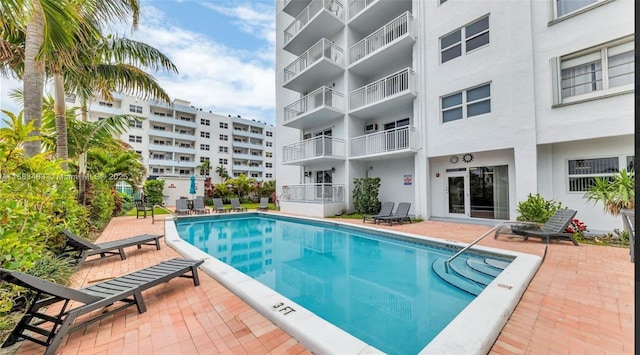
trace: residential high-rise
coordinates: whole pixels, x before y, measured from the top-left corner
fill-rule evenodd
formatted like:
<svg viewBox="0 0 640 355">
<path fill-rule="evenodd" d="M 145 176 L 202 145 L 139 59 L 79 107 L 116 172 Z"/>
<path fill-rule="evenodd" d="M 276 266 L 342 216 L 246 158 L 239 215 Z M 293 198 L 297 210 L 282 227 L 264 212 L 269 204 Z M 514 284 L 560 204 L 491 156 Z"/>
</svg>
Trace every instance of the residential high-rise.
<svg viewBox="0 0 640 355">
<path fill-rule="evenodd" d="M 208 173 L 214 184 L 222 182 L 222 178 L 216 170 L 221 167 L 232 177 L 237 177 L 243 174 L 258 181 L 275 180 L 275 153 L 274 149 L 275 133 L 274 126 L 257 120 L 228 115 L 221 115 L 192 106 L 190 102 L 177 99 L 170 104 L 138 100 L 132 97 L 115 94 L 113 101 L 99 100 L 92 101 L 89 110 L 89 120 L 98 120 L 114 114 L 129 114 L 144 117 L 143 121 L 130 120 L 128 131 L 121 135 L 122 140 L 129 143 L 141 156 L 150 176 L 165 179 L 165 198 L 168 205 L 181 196 L 189 196 L 190 177 L 194 174 L 197 178 L 198 195 L 203 194 L 200 190 L 204 188 L 204 176 L 200 168 L 203 162 L 209 161 L 211 169 Z"/>
<path fill-rule="evenodd" d="M 621 169 L 633 170 L 633 140 L 634 40 L 633 2 L 629 0 L 555 0 L 498 2 L 492 1 L 417 0 L 277 0 L 276 19 L 277 42 L 276 65 L 277 150 L 278 196 L 283 211 L 319 216 L 332 215 L 353 209 L 354 178 L 380 177 L 379 200 L 412 203 L 411 214 L 426 218 L 515 220 L 519 202 L 536 193 L 579 211 L 577 217 L 593 229 L 610 231 L 622 226 L 621 220 L 604 214 L 602 207 L 586 201 L 583 194 L 595 176 L 608 176 Z"/>
</svg>

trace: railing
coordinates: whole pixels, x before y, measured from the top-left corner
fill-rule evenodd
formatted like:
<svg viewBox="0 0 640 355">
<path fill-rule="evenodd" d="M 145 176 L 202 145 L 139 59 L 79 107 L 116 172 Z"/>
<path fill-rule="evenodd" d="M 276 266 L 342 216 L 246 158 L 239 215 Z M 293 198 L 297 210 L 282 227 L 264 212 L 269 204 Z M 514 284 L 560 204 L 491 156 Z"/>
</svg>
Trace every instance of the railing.
<svg viewBox="0 0 640 355">
<path fill-rule="evenodd" d="M 319 136 L 292 144 L 283 147 L 283 162 L 288 162 L 322 156 L 339 156 L 344 157 L 345 153 L 345 141 L 342 139 L 326 136 Z"/>
<path fill-rule="evenodd" d="M 373 154 L 388 152 L 410 148 L 415 148 L 416 136 L 415 127 L 411 126 L 406 126 L 404 127 L 391 129 L 362 136 L 351 139 L 350 146 L 350 151 L 351 157 L 363 156 Z"/>
<path fill-rule="evenodd" d="M 413 81 L 414 73 L 411 68 L 406 68 L 396 73 L 365 86 L 355 90 L 350 93 L 349 108 L 352 110 L 380 101 L 388 97 L 407 91 L 413 91 Z"/>
<path fill-rule="evenodd" d="M 284 108 L 284 122 L 292 121 L 302 114 L 312 111 L 323 106 L 328 106 L 336 109 L 343 110 L 344 108 L 344 95 L 328 87 L 321 87 L 297 101 L 289 105 Z"/>
<path fill-rule="evenodd" d="M 325 58 L 339 65 L 343 65 L 343 50 L 330 41 L 324 38 L 322 38 L 308 50 L 300 56 L 292 63 L 284 69 L 284 81 L 285 83 L 304 71 L 319 60 Z"/>
<path fill-rule="evenodd" d="M 410 12 L 407 11 L 370 35 L 352 46 L 349 50 L 349 63 L 351 64 L 389 44 L 408 33 L 412 32 L 413 18 Z"/>
<path fill-rule="evenodd" d="M 284 31 L 284 42 L 285 44 L 292 40 L 318 13 L 325 9 L 341 20 L 344 20 L 344 14 L 343 5 L 337 0 L 314 0 L 304 9 Z"/>
<path fill-rule="evenodd" d="M 303 184 L 299 185 L 287 185 L 283 186 L 279 201 L 294 202 L 328 203 L 339 203 L 344 202 L 344 185 L 340 184 Z"/>
<path fill-rule="evenodd" d="M 349 19 L 351 19 L 375 2 L 379 0 L 351 0 L 348 5 L 349 15 Z"/>
<path fill-rule="evenodd" d="M 510 224 L 513 224 L 513 222 L 504 222 L 492 228 L 483 234 L 478 238 L 468 245 L 459 251 L 444 262 L 446 272 L 449 273 L 450 265 L 451 261 L 452 261 L 464 252 L 466 251 L 483 239 L 485 237 L 493 232 L 494 232 L 503 227 Z"/>
</svg>

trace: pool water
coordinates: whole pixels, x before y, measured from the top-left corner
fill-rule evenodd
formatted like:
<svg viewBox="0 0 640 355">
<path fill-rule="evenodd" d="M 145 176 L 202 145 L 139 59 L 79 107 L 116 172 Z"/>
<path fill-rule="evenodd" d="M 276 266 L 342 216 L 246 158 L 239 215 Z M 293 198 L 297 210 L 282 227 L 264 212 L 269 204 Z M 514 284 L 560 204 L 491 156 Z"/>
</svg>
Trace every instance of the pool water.
<svg viewBox="0 0 640 355">
<path fill-rule="evenodd" d="M 393 354 L 417 354 L 454 318 L 476 297 L 442 281 L 432 270 L 434 260 L 450 257 L 456 250 L 384 237 L 344 226 L 310 222 L 299 223 L 283 218 L 245 217 L 235 216 L 221 219 L 195 219 L 179 220 L 176 224 L 180 237 L 203 251 L 243 272 L 354 336 L 386 353 Z"/>
</svg>

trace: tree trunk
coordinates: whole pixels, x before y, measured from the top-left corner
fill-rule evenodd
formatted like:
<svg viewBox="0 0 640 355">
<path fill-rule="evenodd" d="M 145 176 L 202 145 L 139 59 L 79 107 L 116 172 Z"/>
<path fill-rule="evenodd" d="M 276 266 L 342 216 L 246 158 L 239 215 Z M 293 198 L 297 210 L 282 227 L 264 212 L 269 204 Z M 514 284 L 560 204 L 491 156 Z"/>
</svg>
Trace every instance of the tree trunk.
<svg viewBox="0 0 640 355">
<path fill-rule="evenodd" d="M 64 171 L 68 171 L 68 147 L 67 130 L 66 113 L 64 93 L 64 84 L 62 75 L 59 72 L 54 75 L 54 108 L 56 128 L 56 157 L 61 160 L 61 167 Z"/>
<path fill-rule="evenodd" d="M 40 134 L 42 111 L 42 100 L 45 74 L 44 67 L 44 63 L 37 57 L 43 42 L 44 34 L 44 17 L 42 9 L 38 1 L 33 1 L 33 15 L 27 25 L 26 31 L 25 46 L 24 73 L 23 77 L 24 105 L 24 118 L 25 124 L 34 121 L 34 129 L 29 136 L 39 136 Z M 41 152 L 41 140 L 24 142 L 25 153 L 30 157 L 35 155 Z"/>
</svg>

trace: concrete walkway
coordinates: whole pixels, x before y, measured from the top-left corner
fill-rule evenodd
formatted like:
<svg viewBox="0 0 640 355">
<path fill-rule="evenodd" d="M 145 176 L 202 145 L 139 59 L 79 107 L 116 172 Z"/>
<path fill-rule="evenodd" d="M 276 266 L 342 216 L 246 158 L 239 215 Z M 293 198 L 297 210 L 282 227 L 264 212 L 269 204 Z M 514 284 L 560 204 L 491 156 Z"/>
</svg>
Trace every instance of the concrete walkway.
<svg viewBox="0 0 640 355">
<path fill-rule="evenodd" d="M 634 354 L 634 300 L 633 265 L 629 261 L 628 249 L 590 245 L 575 247 L 569 242 L 551 242 L 543 263 L 492 349 L 491 354 L 556 354 L 561 353 Z M 311 354 L 305 348 L 206 274 L 200 272 L 201 285 L 195 288 L 189 279 L 178 279 L 143 292 L 149 310 L 139 315 L 134 307 L 71 334 L 57 351 L 61 354 Z M 122 275 L 179 255 L 164 244 L 160 252 L 151 247 L 126 249 L 128 260 L 113 258 L 85 263 L 74 277 L 75 288 L 97 280 Z M 380 225 L 381 228 L 469 243 L 491 227 L 485 226 L 426 221 L 419 223 L 389 226 Z M 163 234 L 163 222 L 152 224 L 150 218 L 120 217 L 112 220 L 97 242 L 102 242 L 139 234 Z M 495 240 L 490 235 L 479 244 L 543 256 L 545 248 L 539 240 L 522 241 L 519 237 L 503 236 Z M 27 341 L 16 350 L 18 354 L 42 354 L 43 347 Z M 361 220 L 342 220 L 349 223 L 361 224 Z"/>
</svg>

